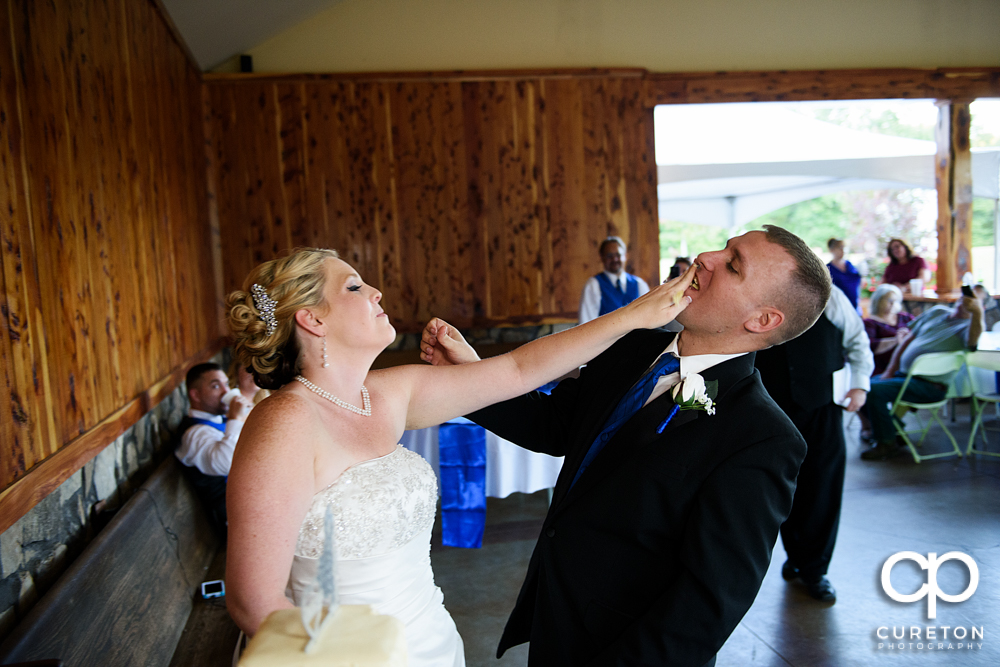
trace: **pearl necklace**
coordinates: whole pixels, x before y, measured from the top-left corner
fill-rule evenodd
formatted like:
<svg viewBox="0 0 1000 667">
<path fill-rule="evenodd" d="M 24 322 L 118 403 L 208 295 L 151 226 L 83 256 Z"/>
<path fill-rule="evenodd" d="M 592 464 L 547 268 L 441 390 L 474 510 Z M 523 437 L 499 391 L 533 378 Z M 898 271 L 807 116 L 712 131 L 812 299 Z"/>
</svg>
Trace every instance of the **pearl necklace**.
<svg viewBox="0 0 1000 667">
<path fill-rule="evenodd" d="M 340 407 L 360 415 L 367 417 L 371 417 L 371 404 L 368 391 L 363 384 L 361 389 L 363 400 L 363 409 L 351 404 L 340 399 L 323 389 L 314 384 L 299 374 L 294 379 L 301 383 L 310 390 Z"/>
</svg>

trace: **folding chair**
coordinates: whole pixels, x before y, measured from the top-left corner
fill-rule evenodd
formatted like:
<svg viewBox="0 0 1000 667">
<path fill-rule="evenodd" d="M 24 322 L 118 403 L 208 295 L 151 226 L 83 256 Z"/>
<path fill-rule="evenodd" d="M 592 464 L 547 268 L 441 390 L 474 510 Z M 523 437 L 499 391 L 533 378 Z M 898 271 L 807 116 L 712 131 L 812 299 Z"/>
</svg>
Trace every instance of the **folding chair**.
<svg viewBox="0 0 1000 667">
<path fill-rule="evenodd" d="M 959 457 L 964 456 L 955 439 L 939 416 L 940 409 L 946 406 L 950 399 L 957 396 L 953 382 L 949 383 L 946 395 L 940 400 L 927 403 L 910 402 L 903 399 L 906 389 L 914 375 L 932 377 L 955 372 L 963 366 L 967 352 L 963 351 L 931 353 L 918 356 L 911 365 L 907 376 L 891 408 L 891 412 L 896 430 L 909 449 L 916 463 L 926 459 L 942 458 L 954 454 Z M 937 422 L 952 444 L 953 451 L 922 455 L 917 452 L 917 447 L 921 447 L 933 422 Z M 930 410 L 931 419 L 925 424 L 921 423 L 921 429 L 907 431 L 898 415 L 911 410 Z M 915 444 L 909 435 L 920 433 L 920 438 Z"/>
<path fill-rule="evenodd" d="M 982 425 L 983 412 L 986 405 L 991 404 L 996 408 L 1000 402 L 1000 393 L 996 392 L 995 380 L 992 392 L 985 387 L 976 386 L 972 398 L 972 405 L 974 418 L 967 449 L 965 454 L 970 455 L 974 453 L 989 456 L 1000 457 L 1000 453 L 987 451 L 973 448 L 977 430 L 982 426 L 982 436 L 985 448 L 988 444 L 986 432 L 988 429 Z M 996 372 L 1000 371 L 1000 352 L 977 352 L 968 353 L 966 364 L 972 366 Z M 974 386 L 978 384 L 973 377 Z"/>
</svg>

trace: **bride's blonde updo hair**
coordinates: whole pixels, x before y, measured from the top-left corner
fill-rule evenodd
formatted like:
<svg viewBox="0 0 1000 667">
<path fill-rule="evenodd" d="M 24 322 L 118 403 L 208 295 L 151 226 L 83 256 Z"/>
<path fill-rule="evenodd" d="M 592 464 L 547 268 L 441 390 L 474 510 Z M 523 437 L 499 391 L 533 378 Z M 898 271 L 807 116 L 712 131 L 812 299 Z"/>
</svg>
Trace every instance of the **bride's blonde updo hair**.
<svg viewBox="0 0 1000 667">
<path fill-rule="evenodd" d="M 299 372 L 299 349 L 295 335 L 294 314 L 301 309 L 323 305 L 326 275 L 324 266 L 327 259 L 339 257 L 335 250 L 312 248 L 301 248 L 292 251 L 288 256 L 263 263 L 252 270 L 244 282 L 243 289 L 231 292 L 227 297 L 228 325 L 233 338 L 234 355 L 238 363 L 247 368 L 260 388 L 275 390 L 293 380 Z M 276 325 L 268 335 L 268 325 L 259 309 L 268 307 L 256 301 L 251 289 L 255 284 L 266 290 L 266 297 L 275 303 L 273 313 Z"/>
</svg>

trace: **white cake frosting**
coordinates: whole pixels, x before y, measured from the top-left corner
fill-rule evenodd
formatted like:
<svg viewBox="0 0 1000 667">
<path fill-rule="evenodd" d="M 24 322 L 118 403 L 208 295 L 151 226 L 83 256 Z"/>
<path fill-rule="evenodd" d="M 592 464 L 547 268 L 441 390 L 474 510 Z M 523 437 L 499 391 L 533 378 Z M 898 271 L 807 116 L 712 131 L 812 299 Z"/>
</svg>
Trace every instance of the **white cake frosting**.
<svg viewBox="0 0 1000 667">
<path fill-rule="evenodd" d="M 329 623 L 320 634 L 315 650 L 308 653 L 304 650 L 310 638 L 302 622 L 302 615 L 299 609 L 287 609 L 274 611 L 267 617 L 247 646 L 239 662 L 239 667 L 307 667 L 321 665 L 329 667 L 407 667 L 406 644 L 403 624 L 392 616 L 376 614 L 369 605 L 339 605 Z"/>
</svg>

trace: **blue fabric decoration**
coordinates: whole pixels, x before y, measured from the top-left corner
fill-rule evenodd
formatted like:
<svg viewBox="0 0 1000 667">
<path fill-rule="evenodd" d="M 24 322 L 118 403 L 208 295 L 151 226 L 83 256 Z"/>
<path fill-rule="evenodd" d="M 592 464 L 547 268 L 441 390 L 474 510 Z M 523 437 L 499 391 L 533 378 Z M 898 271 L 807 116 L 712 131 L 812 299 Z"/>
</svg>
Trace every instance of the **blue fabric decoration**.
<svg viewBox="0 0 1000 667">
<path fill-rule="evenodd" d="M 606 274 L 602 272 L 595 276 L 598 282 L 601 293 L 601 303 L 599 315 L 603 315 L 618 309 L 639 297 L 638 291 L 639 289 L 638 282 L 635 277 L 626 273 L 622 274 L 626 280 L 626 288 L 624 293 L 612 283 Z"/>
<path fill-rule="evenodd" d="M 486 433 L 484 429 L 468 420 L 460 417 L 439 426 L 439 460 L 441 484 L 443 545 L 465 548 L 481 548 L 484 529 L 486 506 Z"/>
<path fill-rule="evenodd" d="M 592 444 L 574 478 L 571 487 L 575 484 L 585 470 L 624 424 L 642 407 L 651 395 L 658 380 L 662 377 L 679 371 L 680 367 L 679 359 L 672 354 L 666 353 L 661 356 L 653 367 L 639 379 L 620 401 L 608 419 L 603 429 Z"/>
</svg>

